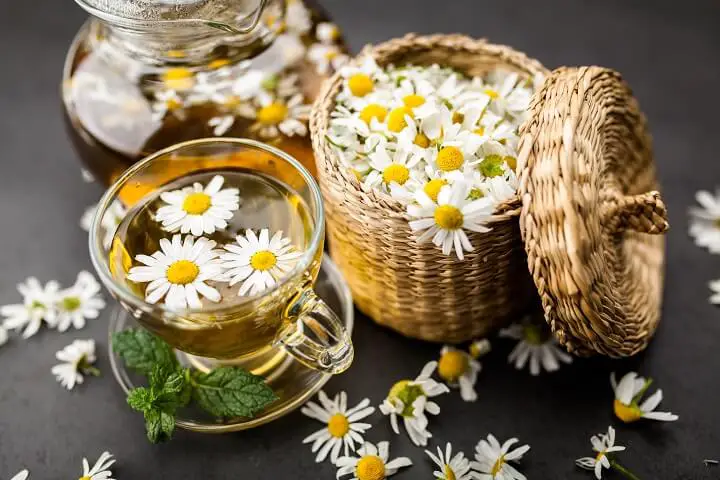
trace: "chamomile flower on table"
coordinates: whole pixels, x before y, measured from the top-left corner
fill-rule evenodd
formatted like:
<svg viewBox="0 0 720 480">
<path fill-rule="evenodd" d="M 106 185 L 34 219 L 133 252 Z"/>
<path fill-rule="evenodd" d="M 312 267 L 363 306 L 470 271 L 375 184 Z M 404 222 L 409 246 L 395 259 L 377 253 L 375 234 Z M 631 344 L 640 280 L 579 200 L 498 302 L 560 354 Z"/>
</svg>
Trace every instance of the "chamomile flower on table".
<svg viewBox="0 0 720 480">
<path fill-rule="evenodd" d="M 439 415 L 440 407 L 429 399 L 448 392 L 448 387 L 430 378 L 438 366 L 437 362 L 433 361 L 425 365 L 420 374 L 415 380 L 402 380 L 395 383 L 379 408 L 383 414 L 390 417 L 392 429 L 396 434 L 400 433 L 399 429 L 398 418 L 402 418 L 406 430 L 412 442 L 418 446 L 425 446 L 432 435 L 427 429 L 428 421 L 426 414 Z"/>
<path fill-rule="evenodd" d="M 548 325 L 527 319 L 522 324 L 514 324 L 507 328 L 501 329 L 498 336 L 518 340 L 518 342 L 509 355 L 508 362 L 513 364 L 517 370 L 523 370 L 528 363 L 531 375 L 539 375 L 542 371 L 553 372 L 560 368 L 561 363 L 572 364 L 572 358 L 567 352 L 563 351 L 550 331 Z"/>
<path fill-rule="evenodd" d="M 452 445 L 448 441 L 444 451 L 439 447 L 437 447 L 437 456 L 428 450 L 424 451 L 435 464 L 440 469 L 433 472 L 434 476 L 439 480 L 472 480 L 478 478 L 476 472 L 471 472 L 470 460 L 465 457 L 464 453 L 459 452 L 452 456 Z"/>
<path fill-rule="evenodd" d="M 100 312 L 106 305 L 104 300 L 100 294 L 101 286 L 97 281 L 93 275 L 86 271 L 81 271 L 78 275 L 75 284 L 71 287 L 58 292 L 57 297 L 54 322 L 57 328 L 61 332 L 65 332 L 72 325 L 76 330 L 84 327 L 87 319 L 94 319 L 98 317 Z"/>
<path fill-rule="evenodd" d="M 222 281 L 224 271 L 218 260 L 220 251 L 215 249 L 216 242 L 202 237 L 197 239 L 189 235 L 182 239 L 182 235 L 176 233 L 171 240 L 160 239 L 160 250 L 150 255 L 136 255 L 135 260 L 144 265 L 131 267 L 127 276 L 128 280 L 138 283 L 148 283 L 145 290 L 145 300 L 154 305 L 164 298 L 164 304 L 173 309 L 202 308 L 201 296 L 212 302 L 219 302 L 221 294 L 205 282 L 212 281 Z"/>
<path fill-rule="evenodd" d="M 407 457 L 399 457 L 392 460 L 389 459 L 389 442 L 385 441 L 381 441 L 377 445 L 367 442 L 357 450 L 357 456 L 348 456 L 340 457 L 337 462 L 338 469 L 336 477 L 339 478 L 348 475 L 353 475 L 352 480 L 383 480 L 394 474 L 401 468 L 407 467 L 412 465 L 412 461 Z"/>
<path fill-rule="evenodd" d="M 458 258 L 462 260 L 465 252 L 470 252 L 474 249 L 465 231 L 466 230 L 483 233 L 491 230 L 486 224 L 492 215 L 494 207 L 491 201 L 485 197 L 475 200 L 469 200 L 468 195 L 470 191 L 469 185 L 463 181 L 457 181 L 453 184 L 443 186 L 438 194 L 437 203 L 433 202 L 428 195 L 420 191 L 416 197 L 418 204 L 408 205 L 407 210 L 408 214 L 415 219 L 409 222 L 410 228 L 417 237 L 418 242 L 432 241 L 435 245 L 442 248 L 443 253 L 447 255 L 454 250 Z"/>
<path fill-rule="evenodd" d="M 707 191 L 701 191 L 697 192 L 695 198 L 701 207 L 691 207 L 689 211 L 690 215 L 690 222 L 689 233 L 694 238 L 696 245 L 707 248 L 712 253 L 720 253 L 720 189 L 718 189 L 714 195 Z"/>
<path fill-rule="evenodd" d="M 114 200 L 107 209 L 101 220 L 101 226 L 103 233 L 103 245 L 106 249 L 110 248 L 117 228 L 124 218 L 127 212 L 122 202 L 118 200 Z M 82 229 L 89 232 L 91 228 L 93 219 L 97 209 L 97 203 L 87 208 L 83 214 L 80 221 L 80 225 Z"/>
<path fill-rule="evenodd" d="M 477 400 L 477 394 L 475 390 L 475 384 L 477 380 L 477 376 L 481 369 L 481 364 L 468 353 L 456 348 L 449 346 L 444 346 L 441 351 L 437 369 L 438 376 L 444 380 L 448 386 L 455 388 L 459 388 L 462 399 L 467 402 L 472 402 Z"/>
<path fill-rule="evenodd" d="M 36 334 L 44 321 L 51 327 L 55 327 L 55 304 L 60 285 L 56 281 L 52 281 L 43 286 L 36 277 L 30 277 L 23 283 L 18 284 L 17 289 L 23 297 L 23 303 L 7 305 L 0 307 L 0 313 L 4 318 L 2 322 L 2 328 L 22 331 L 22 338 L 28 338 Z"/>
<path fill-rule="evenodd" d="M 329 455 L 332 463 L 336 463 L 342 450 L 344 456 L 347 456 L 363 443 L 363 435 L 372 425 L 359 421 L 372 414 L 376 409 L 370 405 L 370 400 L 366 398 L 352 408 L 348 408 L 347 401 L 347 394 L 343 392 L 338 393 L 331 401 L 322 389 L 318 395 L 319 404 L 310 401 L 300 410 L 303 414 L 326 424 L 322 429 L 305 438 L 302 443 L 312 443 L 312 453 L 317 452 L 316 462 L 323 462 Z"/>
<path fill-rule="evenodd" d="M 283 277 L 292 271 L 302 253 L 293 246 L 290 239 L 283 236 L 283 231 L 278 231 L 271 237 L 268 229 L 261 229 L 258 235 L 253 230 L 247 229 L 245 235 L 237 235 L 235 243 L 224 245 L 225 253 L 221 254 L 222 267 L 225 271 L 225 276 L 231 286 L 242 282 L 238 294 L 241 296 L 258 294 L 272 287 L 281 281 Z"/>
<path fill-rule="evenodd" d="M 471 467 L 480 474 L 477 478 L 491 480 L 524 480 L 527 478 L 508 462 L 518 462 L 530 450 L 530 446 L 526 444 L 515 448 L 511 448 L 520 441 L 516 438 L 512 438 L 501 444 L 492 434 L 488 434 L 487 439 L 480 440 L 476 447 L 475 461 L 471 462 Z"/>
<path fill-rule="evenodd" d="M 26 469 L 24 469 L 11 478 L 11 480 L 27 480 L 29 477 L 29 471 Z"/>
<path fill-rule="evenodd" d="M 479 339 L 472 342 L 469 347 L 469 352 L 473 359 L 477 359 L 485 355 L 490 352 L 492 348 L 489 339 Z"/>
<path fill-rule="evenodd" d="M 615 431 L 613 427 L 608 427 L 607 434 L 601 433 L 597 435 L 593 435 L 590 440 L 593 449 L 596 454 L 594 457 L 584 457 L 580 458 L 575 461 L 576 465 L 584 469 L 594 471 L 595 476 L 598 480 L 602 480 L 602 468 L 609 469 L 613 468 L 622 474 L 627 478 L 637 480 L 635 475 L 617 462 L 614 458 L 614 454 L 625 450 L 626 446 L 615 445 Z"/>
<path fill-rule="evenodd" d="M 61 385 L 70 391 L 78 384 L 82 384 L 84 380 L 84 375 L 92 375 L 97 376 L 101 373 L 93 365 L 96 360 L 94 340 L 76 340 L 56 353 L 56 357 L 61 363 L 52 367 L 51 371 Z"/>
<path fill-rule="evenodd" d="M 652 383 L 652 379 L 642 377 L 634 372 L 629 372 L 623 376 L 618 383 L 614 371 L 611 375 L 610 380 L 615 396 L 613 407 L 615 415 L 621 420 L 626 423 L 634 422 L 643 418 L 661 421 L 674 421 L 678 419 L 678 416 L 669 412 L 660 412 L 655 410 L 662 400 L 663 396 L 662 390 L 660 388 L 653 394 L 641 403 L 642 398 L 649 388 Z"/>
<path fill-rule="evenodd" d="M 160 199 L 167 204 L 159 208 L 156 214 L 156 220 L 162 223 L 163 229 L 169 232 L 191 233 L 196 236 L 213 233 L 217 230 L 222 230 L 226 228 L 235 211 L 239 208 L 240 201 L 238 188 L 222 188 L 225 180 L 223 176 L 216 174 L 205 187 L 197 181 L 191 186 L 180 189 L 162 193 Z"/>
<path fill-rule="evenodd" d="M 87 459 L 83 458 L 82 465 L 83 463 L 83 473 L 79 480 L 114 480 L 112 477 L 112 473 L 109 469 L 116 461 L 109 452 L 104 451 L 91 469 Z"/>
</svg>

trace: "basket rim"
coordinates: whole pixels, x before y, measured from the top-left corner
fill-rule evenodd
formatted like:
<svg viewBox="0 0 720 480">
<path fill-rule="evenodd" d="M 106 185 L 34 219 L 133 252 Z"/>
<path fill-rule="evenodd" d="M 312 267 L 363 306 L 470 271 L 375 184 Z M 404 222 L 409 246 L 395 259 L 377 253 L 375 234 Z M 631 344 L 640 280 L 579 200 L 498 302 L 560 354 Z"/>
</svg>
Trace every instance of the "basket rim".
<svg viewBox="0 0 720 480">
<path fill-rule="evenodd" d="M 442 49 L 458 53 L 474 54 L 483 53 L 497 56 L 505 64 L 530 75 L 540 74 L 547 76 L 551 72 L 538 61 L 507 45 L 490 43 L 486 38 L 475 38 L 461 34 L 441 34 L 421 35 L 409 33 L 402 37 L 394 38 L 375 45 L 367 45 L 346 65 L 357 65 L 360 59 L 369 54 L 382 66 L 393 65 L 386 58 L 403 53 L 420 53 L 433 49 Z M 310 121 L 310 130 L 319 171 L 326 170 L 331 171 L 345 183 L 351 185 L 365 196 L 370 197 L 371 202 L 364 202 L 371 208 L 387 210 L 393 218 L 410 219 L 403 204 L 389 194 L 377 189 L 363 185 L 349 170 L 342 165 L 326 138 L 331 113 L 335 105 L 335 99 L 342 89 L 343 78 L 340 69 L 323 83 L 321 90 L 313 105 Z M 521 210 L 521 198 L 519 192 L 513 198 L 500 204 L 487 223 L 491 224 L 519 217 Z"/>
</svg>

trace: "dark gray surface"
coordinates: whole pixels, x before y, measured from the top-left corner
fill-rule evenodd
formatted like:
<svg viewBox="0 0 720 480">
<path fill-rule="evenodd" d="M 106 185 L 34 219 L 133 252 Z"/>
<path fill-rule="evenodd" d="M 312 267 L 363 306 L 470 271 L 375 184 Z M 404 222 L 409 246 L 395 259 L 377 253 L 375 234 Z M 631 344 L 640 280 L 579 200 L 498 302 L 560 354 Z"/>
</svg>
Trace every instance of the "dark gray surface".
<svg viewBox="0 0 720 480">
<path fill-rule="evenodd" d="M 703 458 L 720 458 L 719 313 L 708 302 L 707 281 L 720 276 L 720 259 L 693 245 L 686 233 L 686 210 L 698 188 L 713 188 L 720 177 L 720 155 L 717 151 L 720 103 L 720 5 L 715 0 L 682 2 L 611 0 L 498 1 L 472 0 L 325 0 L 324 4 L 344 30 L 354 48 L 408 32 L 463 32 L 507 43 L 543 61 L 547 66 L 597 64 L 619 69 L 633 87 L 650 122 L 673 230 L 668 234 L 667 278 L 663 324 L 648 352 L 630 361 L 581 360 L 555 374 L 534 378 L 504 363 L 511 344 L 495 341 L 495 351 L 486 359 L 478 384 L 478 403 L 465 405 L 456 393 L 441 399 L 442 415 L 432 421 L 433 445 L 449 440 L 470 455 L 478 439 L 491 431 L 502 439 L 514 435 L 533 446 L 520 469 L 534 479 L 591 478 L 591 474 L 575 469 L 573 459 L 590 454 L 588 437 L 614 423 L 620 443 L 630 447 L 622 459 L 644 479 L 720 479 L 720 467 L 704 467 Z M 117 479 L 332 479 L 336 470 L 327 463 L 318 466 L 301 439 L 321 426 L 297 413 L 264 427 L 243 433 L 214 436 L 182 432 L 168 445 L 148 446 L 139 417 L 129 410 L 106 362 L 106 316 L 81 331 L 63 334 L 47 329 L 26 342 L 16 338 L 0 349 L 0 478 L 7 479 L 23 467 L 30 468 L 32 480 L 78 478 L 83 455 L 95 459 L 105 449 L 117 455 Z M 85 15 L 69 0 L 0 1 L 0 305 L 19 301 L 14 285 L 29 275 L 70 284 L 79 269 L 90 269 L 85 233 L 77 226 L 80 215 L 102 193 L 99 186 L 83 184 L 60 119 L 59 83 L 64 53 Z M 331 394 L 344 388 L 355 402 L 366 395 L 378 404 L 394 380 L 414 375 L 439 347 L 407 340 L 358 318 L 356 331 L 357 361 L 350 371 L 327 384 Z M 681 416 L 673 425 L 645 423 L 624 427 L 612 419 L 608 372 L 632 368 L 655 378 L 666 397 L 662 405 Z M 99 366 L 104 375 L 66 393 L 49 374 L 56 351 L 76 338 L 95 338 L 99 344 Z M 391 440 L 391 454 L 410 456 L 417 465 L 392 478 L 405 479 L 432 478 L 430 464 L 420 449 L 392 433 L 387 419 L 376 413 L 368 440 Z"/>
</svg>

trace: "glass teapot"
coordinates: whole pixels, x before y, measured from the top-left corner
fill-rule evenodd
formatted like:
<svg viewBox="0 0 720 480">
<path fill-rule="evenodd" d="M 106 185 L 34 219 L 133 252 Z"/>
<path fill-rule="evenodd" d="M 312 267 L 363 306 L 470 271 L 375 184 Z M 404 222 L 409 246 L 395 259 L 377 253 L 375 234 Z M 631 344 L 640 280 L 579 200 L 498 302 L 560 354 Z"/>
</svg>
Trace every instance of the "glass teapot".
<svg viewBox="0 0 720 480">
<path fill-rule="evenodd" d="M 224 136 L 252 138 L 274 145 L 290 154 L 314 173 L 314 163 L 307 124 L 311 103 L 317 94 L 321 81 L 347 60 L 346 49 L 338 29 L 317 6 L 302 0 L 75 0 L 93 17 L 83 26 L 71 45 L 64 68 L 62 94 L 70 137 L 88 172 L 101 183 L 109 184 L 129 166 L 143 157 L 176 143 L 201 137 Z"/>
</svg>

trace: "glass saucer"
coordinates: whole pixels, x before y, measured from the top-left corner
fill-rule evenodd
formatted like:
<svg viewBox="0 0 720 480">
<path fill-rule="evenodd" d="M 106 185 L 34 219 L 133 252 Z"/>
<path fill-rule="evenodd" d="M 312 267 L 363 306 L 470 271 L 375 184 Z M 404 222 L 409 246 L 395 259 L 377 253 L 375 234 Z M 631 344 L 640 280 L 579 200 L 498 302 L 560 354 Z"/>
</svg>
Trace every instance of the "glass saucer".
<svg viewBox="0 0 720 480">
<path fill-rule="evenodd" d="M 176 419 L 176 425 L 181 428 L 206 433 L 218 433 L 236 431 L 252 428 L 269 422 L 293 411 L 302 405 L 316 393 L 329 380 L 332 375 L 313 370 L 301 364 L 285 353 L 282 347 L 274 347 L 249 361 L 239 364 L 250 371 L 265 378 L 267 383 L 280 398 L 253 418 L 238 418 L 218 420 L 198 408 L 189 407 L 179 410 Z M 352 332 L 353 324 L 353 303 L 349 289 L 336 266 L 329 258 L 325 255 L 314 290 L 340 318 L 348 332 Z M 126 394 L 132 388 L 145 385 L 145 378 L 126 369 L 123 361 L 109 347 L 109 359 L 115 377 Z M 125 309 L 118 305 L 112 313 L 109 326 L 110 338 L 114 333 L 131 328 L 142 328 Z M 215 360 L 197 357 L 176 350 L 179 361 L 186 365 L 205 370 L 220 363 Z"/>
</svg>

